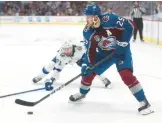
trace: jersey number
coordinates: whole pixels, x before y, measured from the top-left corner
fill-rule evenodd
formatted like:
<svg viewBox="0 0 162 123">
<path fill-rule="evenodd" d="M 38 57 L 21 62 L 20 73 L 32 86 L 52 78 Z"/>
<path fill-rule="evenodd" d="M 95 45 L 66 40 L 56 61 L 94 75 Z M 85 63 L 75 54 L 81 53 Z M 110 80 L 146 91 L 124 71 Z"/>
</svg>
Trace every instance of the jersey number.
<svg viewBox="0 0 162 123">
<path fill-rule="evenodd" d="M 123 24 L 125 20 L 124 18 L 120 17 L 118 17 L 117 25 L 118 24 L 121 26 L 123 26 Z"/>
</svg>

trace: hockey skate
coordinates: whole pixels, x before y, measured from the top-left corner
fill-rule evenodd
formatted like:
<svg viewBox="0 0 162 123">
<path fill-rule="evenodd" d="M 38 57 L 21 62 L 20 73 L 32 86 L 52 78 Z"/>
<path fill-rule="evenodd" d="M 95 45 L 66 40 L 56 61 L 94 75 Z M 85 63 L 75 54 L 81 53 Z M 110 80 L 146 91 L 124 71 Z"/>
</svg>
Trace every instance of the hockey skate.
<svg viewBox="0 0 162 123">
<path fill-rule="evenodd" d="M 141 113 L 139 114 L 146 115 L 153 113 L 155 112 L 151 109 L 151 106 L 147 100 L 143 101 L 141 101 L 140 104 L 141 105 L 139 109 L 137 110 Z"/>
<path fill-rule="evenodd" d="M 32 79 L 33 83 L 37 83 L 42 80 L 42 77 L 38 76 L 36 77 L 35 77 Z"/>
<path fill-rule="evenodd" d="M 106 77 L 104 80 L 102 80 L 105 86 L 105 88 L 110 88 L 108 89 L 112 88 L 112 86 L 110 80 L 109 81 Z"/>
<path fill-rule="evenodd" d="M 77 93 L 75 94 L 70 96 L 69 99 L 69 100 L 73 102 L 80 101 L 86 97 L 86 94 Z"/>
</svg>

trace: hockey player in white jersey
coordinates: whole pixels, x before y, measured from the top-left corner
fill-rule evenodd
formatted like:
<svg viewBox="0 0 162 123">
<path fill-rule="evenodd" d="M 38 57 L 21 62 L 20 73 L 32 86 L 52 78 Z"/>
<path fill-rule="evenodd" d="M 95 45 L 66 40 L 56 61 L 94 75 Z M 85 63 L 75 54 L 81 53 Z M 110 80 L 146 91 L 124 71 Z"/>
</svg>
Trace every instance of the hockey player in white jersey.
<svg viewBox="0 0 162 123">
<path fill-rule="evenodd" d="M 74 65 L 72 64 L 77 63 L 80 67 L 84 59 L 84 55 L 85 49 L 82 43 L 75 44 L 70 41 L 69 42 L 65 42 L 58 51 L 57 55 L 53 58 L 47 66 L 44 66 L 41 72 L 38 76 L 34 77 L 32 81 L 35 83 L 36 83 L 42 80 L 45 76 L 51 72 L 52 72 L 52 74 L 51 78 L 46 79 L 45 82 L 45 87 L 48 91 L 53 89 L 53 86 L 52 86 L 54 82 L 59 79 L 59 75 L 62 70 L 65 66 L 65 65 L 69 64 Z M 98 78 L 103 82 L 104 86 L 109 88 L 111 87 L 111 83 L 107 78 L 102 75 L 99 75 Z"/>
</svg>

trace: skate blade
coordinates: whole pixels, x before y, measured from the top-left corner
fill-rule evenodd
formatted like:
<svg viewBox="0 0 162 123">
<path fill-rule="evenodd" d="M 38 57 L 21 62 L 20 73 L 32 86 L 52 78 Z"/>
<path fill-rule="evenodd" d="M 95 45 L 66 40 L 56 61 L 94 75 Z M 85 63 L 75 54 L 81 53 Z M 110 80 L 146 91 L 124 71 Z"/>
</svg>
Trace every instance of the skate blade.
<svg viewBox="0 0 162 123">
<path fill-rule="evenodd" d="M 68 100 L 68 103 L 79 104 L 83 102 L 83 99 L 75 101 Z"/>
<path fill-rule="evenodd" d="M 139 113 L 143 115 L 148 115 L 154 113 L 154 110 L 153 110 L 149 108 L 150 109 L 148 109 L 143 110 Z"/>
<path fill-rule="evenodd" d="M 106 87 L 104 88 L 111 89 L 112 89 L 112 84 L 110 84 Z"/>
</svg>

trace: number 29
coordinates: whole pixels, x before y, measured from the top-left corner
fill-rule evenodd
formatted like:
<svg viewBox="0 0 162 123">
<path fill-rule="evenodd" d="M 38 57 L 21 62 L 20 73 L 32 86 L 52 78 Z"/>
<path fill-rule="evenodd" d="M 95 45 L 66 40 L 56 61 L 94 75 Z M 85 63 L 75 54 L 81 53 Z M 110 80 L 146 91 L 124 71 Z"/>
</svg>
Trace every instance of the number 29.
<svg viewBox="0 0 162 123">
<path fill-rule="evenodd" d="M 121 26 L 123 26 L 125 19 L 121 17 L 118 17 L 118 21 L 116 23 L 120 25 Z"/>
</svg>

